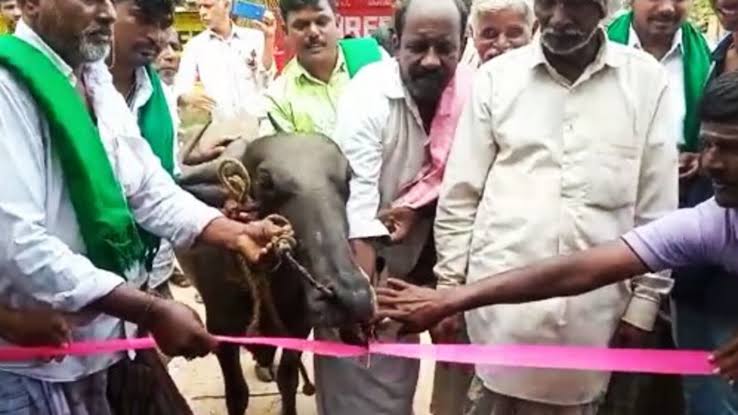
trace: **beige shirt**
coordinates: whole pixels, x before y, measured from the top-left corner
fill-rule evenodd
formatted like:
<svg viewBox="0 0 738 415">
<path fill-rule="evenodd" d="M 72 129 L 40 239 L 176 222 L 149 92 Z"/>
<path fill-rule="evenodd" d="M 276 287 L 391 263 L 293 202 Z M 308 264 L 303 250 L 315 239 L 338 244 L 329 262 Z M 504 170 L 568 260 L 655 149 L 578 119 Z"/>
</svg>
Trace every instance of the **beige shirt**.
<svg viewBox="0 0 738 415">
<path fill-rule="evenodd" d="M 440 198 L 435 233 L 439 262 L 436 269 L 442 287 L 474 281 L 551 256 L 570 253 L 614 240 L 636 226 L 654 220 L 677 207 L 677 156 L 666 72 L 655 60 L 642 52 L 607 42 L 596 59 L 573 85 L 555 71 L 546 61 L 538 38 L 531 45 L 509 52 L 482 66 L 475 80 L 472 100 L 459 123 Z M 469 336 L 475 344 L 559 344 L 607 346 L 621 318 L 636 326 L 651 329 L 661 296 L 671 289 L 671 279 L 655 275 L 647 275 L 576 297 L 552 299 L 523 305 L 499 305 L 476 310 L 466 314 Z M 560 405 L 573 405 L 591 402 L 605 390 L 609 377 L 608 373 L 476 367 L 487 388 L 495 392 L 524 399 Z"/>
<path fill-rule="evenodd" d="M 390 207 L 400 193 L 402 186 L 415 178 L 423 165 L 426 155 L 424 145 L 428 138 L 416 105 L 407 92 L 402 82 L 397 61 L 392 59 L 369 65 L 362 69 L 347 86 L 339 101 L 337 113 L 337 122 L 333 138 L 347 157 L 353 172 L 350 184 L 350 196 L 347 203 L 347 215 L 350 239 L 377 238 L 390 236 L 388 230 L 377 217 L 378 211 Z M 420 220 L 405 242 L 385 248 L 379 253 L 385 258 L 390 273 L 396 276 L 403 276 L 410 272 L 415 265 L 431 230 L 431 221 Z"/>
</svg>

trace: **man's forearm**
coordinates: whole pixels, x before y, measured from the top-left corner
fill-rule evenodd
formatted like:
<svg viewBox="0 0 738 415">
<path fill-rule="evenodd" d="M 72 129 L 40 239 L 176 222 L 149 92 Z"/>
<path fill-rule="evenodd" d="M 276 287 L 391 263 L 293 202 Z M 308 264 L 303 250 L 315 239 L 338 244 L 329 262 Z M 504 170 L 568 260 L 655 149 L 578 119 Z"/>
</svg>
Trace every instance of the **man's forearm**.
<svg viewBox="0 0 738 415">
<path fill-rule="evenodd" d="M 271 70 L 274 62 L 275 37 L 268 36 L 265 38 L 264 51 L 262 58 L 262 64 L 265 70 Z"/>
<path fill-rule="evenodd" d="M 124 285 L 120 285 L 108 294 L 90 304 L 89 309 L 140 325 L 145 325 L 147 316 L 151 314 L 158 300 L 156 297 L 134 288 Z"/>
<path fill-rule="evenodd" d="M 205 227 L 198 239 L 198 242 L 204 243 L 210 245 L 223 247 L 235 251 L 239 249 L 238 238 L 244 234 L 237 229 L 241 224 L 224 217 L 221 217 L 214 220 Z"/>
<path fill-rule="evenodd" d="M 517 269 L 489 277 L 476 283 L 456 288 L 449 297 L 448 307 L 450 312 L 461 312 L 493 304 L 520 303 L 543 300 L 550 298 L 577 295 L 647 272 L 647 268 L 625 243 L 619 242 L 576 253 L 566 257 L 555 257 L 527 267 Z"/>
</svg>

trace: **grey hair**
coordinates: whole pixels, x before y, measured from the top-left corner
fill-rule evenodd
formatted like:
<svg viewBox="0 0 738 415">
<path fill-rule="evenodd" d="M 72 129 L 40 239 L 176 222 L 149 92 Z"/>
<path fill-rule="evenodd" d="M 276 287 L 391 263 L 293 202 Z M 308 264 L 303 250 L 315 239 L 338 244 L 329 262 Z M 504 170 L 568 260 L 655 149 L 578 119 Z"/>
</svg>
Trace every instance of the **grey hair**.
<svg viewBox="0 0 738 415">
<path fill-rule="evenodd" d="M 470 17 L 470 24 L 475 31 L 482 14 L 508 9 L 512 9 L 521 13 L 525 16 L 526 21 L 529 25 L 533 25 L 535 18 L 532 4 L 532 0 L 474 0 L 471 8 Z"/>
</svg>

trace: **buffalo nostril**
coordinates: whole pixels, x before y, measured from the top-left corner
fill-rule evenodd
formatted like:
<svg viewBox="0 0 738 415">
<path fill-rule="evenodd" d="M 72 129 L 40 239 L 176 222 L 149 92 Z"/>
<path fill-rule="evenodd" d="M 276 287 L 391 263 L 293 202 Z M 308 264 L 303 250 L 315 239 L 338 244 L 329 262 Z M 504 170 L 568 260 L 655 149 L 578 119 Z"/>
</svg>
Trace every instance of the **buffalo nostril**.
<svg viewBox="0 0 738 415">
<path fill-rule="evenodd" d="M 341 306 L 348 312 L 352 321 L 359 322 L 365 322 L 370 320 L 374 315 L 374 296 L 368 284 L 366 286 L 356 287 L 336 291 L 336 299 Z"/>
</svg>

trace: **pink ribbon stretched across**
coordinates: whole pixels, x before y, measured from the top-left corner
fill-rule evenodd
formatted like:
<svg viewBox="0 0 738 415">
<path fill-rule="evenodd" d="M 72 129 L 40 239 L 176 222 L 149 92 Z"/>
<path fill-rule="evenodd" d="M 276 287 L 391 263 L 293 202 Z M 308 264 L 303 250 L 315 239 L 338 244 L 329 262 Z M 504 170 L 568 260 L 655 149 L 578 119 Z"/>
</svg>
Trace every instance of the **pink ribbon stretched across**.
<svg viewBox="0 0 738 415">
<path fill-rule="evenodd" d="M 369 353 L 389 356 L 454 363 L 556 369 L 691 375 L 711 375 L 714 369 L 708 362 L 709 353 L 704 351 L 665 350 L 645 349 L 615 349 L 590 347 L 522 345 L 500 346 L 465 345 L 395 344 L 371 343 L 368 348 L 338 343 L 289 338 L 233 337 L 217 337 L 222 342 L 244 345 L 265 345 L 312 353 L 323 356 L 346 357 L 362 356 Z M 22 347 L 12 346 L 0 347 L 0 361 L 28 360 L 61 355 L 87 355 L 154 348 L 155 342 L 152 338 L 128 339 L 74 343 L 64 348 L 40 347 Z"/>
</svg>

